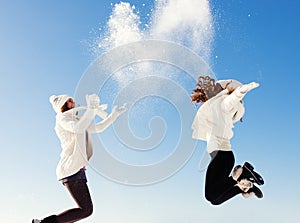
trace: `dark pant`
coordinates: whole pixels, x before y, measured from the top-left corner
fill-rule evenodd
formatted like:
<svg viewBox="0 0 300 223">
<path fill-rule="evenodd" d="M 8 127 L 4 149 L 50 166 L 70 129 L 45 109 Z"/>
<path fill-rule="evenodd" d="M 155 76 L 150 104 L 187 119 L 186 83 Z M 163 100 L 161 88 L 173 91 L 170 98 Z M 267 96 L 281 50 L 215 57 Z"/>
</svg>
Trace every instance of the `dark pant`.
<svg viewBox="0 0 300 223">
<path fill-rule="evenodd" d="M 239 188 L 240 187 L 234 186 L 238 183 L 230 176 L 230 174 L 234 166 L 235 158 L 234 160 L 234 155 L 232 151 L 215 151 L 210 154 L 212 159 L 207 169 L 206 175 L 205 190 L 205 195 L 206 199 L 212 203 L 213 205 L 217 205 L 221 204 L 231 198 L 242 192 Z"/>
<path fill-rule="evenodd" d="M 93 206 L 91 198 L 88 187 L 87 188 L 86 180 L 74 180 L 76 181 L 71 181 L 64 183 L 64 184 L 73 198 L 76 202 L 79 208 L 75 208 L 67 210 L 58 215 L 53 215 L 43 219 L 41 223 L 68 223 L 75 222 L 79 220 L 83 219 L 91 215 L 93 211 Z"/>
</svg>

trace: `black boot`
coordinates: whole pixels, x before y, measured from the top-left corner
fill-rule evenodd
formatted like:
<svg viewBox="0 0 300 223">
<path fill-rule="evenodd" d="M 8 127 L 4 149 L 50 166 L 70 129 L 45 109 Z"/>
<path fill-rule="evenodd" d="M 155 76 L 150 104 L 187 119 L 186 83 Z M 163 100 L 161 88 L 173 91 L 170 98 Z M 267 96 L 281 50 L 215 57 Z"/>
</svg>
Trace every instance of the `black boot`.
<svg viewBox="0 0 300 223">
<path fill-rule="evenodd" d="M 52 215 L 50 216 L 45 218 L 40 222 L 43 223 L 57 223 L 56 219 L 56 215 Z"/>
<path fill-rule="evenodd" d="M 253 192 L 256 196 L 258 198 L 263 198 L 263 194 L 261 190 L 257 187 L 254 185 L 253 186 L 253 187 L 248 190 L 247 193 L 249 193 Z"/>
<path fill-rule="evenodd" d="M 257 183 L 258 185 L 262 185 L 264 184 L 264 180 L 263 179 L 258 173 L 254 171 L 254 167 L 250 164 L 251 163 L 245 162 L 243 166 L 243 171 L 239 178 L 238 177 L 238 181 L 243 180 L 241 179 L 246 179 L 254 183 Z"/>
</svg>

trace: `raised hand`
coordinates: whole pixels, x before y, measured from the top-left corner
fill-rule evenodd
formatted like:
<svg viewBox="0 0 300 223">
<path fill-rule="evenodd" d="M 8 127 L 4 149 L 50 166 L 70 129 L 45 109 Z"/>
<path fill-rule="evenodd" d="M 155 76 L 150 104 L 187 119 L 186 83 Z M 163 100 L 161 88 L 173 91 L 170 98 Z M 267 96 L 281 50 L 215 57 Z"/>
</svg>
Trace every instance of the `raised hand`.
<svg viewBox="0 0 300 223">
<path fill-rule="evenodd" d="M 240 92 L 244 94 L 249 91 L 258 87 L 259 87 L 259 84 L 255 82 L 250 82 L 252 83 L 242 85 L 240 88 Z"/>
<path fill-rule="evenodd" d="M 127 110 L 126 105 L 125 103 L 124 105 L 119 107 L 115 106 L 114 106 L 112 110 L 112 114 L 115 116 L 118 116 L 125 112 Z"/>
<path fill-rule="evenodd" d="M 96 109 L 98 108 L 100 104 L 100 100 L 98 96 L 99 95 L 93 94 L 89 95 L 86 95 L 86 97 L 87 107 L 91 109 Z"/>
</svg>

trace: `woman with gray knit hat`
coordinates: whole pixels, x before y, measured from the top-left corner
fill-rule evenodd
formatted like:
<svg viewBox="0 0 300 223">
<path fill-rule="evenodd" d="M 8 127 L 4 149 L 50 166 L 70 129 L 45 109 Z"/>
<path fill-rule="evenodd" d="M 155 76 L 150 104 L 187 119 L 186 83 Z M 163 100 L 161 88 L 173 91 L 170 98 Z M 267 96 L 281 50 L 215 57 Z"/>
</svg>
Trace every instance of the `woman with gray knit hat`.
<svg viewBox="0 0 300 223">
<path fill-rule="evenodd" d="M 67 210 L 59 214 L 49 216 L 41 220 L 33 219 L 31 223 L 61 223 L 74 222 L 85 218 L 91 215 L 93 211 L 93 205 L 87 184 L 85 169 L 88 165 L 88 161 L 92 155 L 91 134 L 102 132 L 109 126 L 126 110 L 125 106 L 119 107 L 114 107 L 111 114 L 107 118 L 105 113 L 106 105 L 100 105 L 99 97 L 95 94 L 86 96 L 87 107 L 81 108 L 86 110 L 82 116 L 77 115 L 79 109 L 75 108 L 75 103 L 72 97 L 67 95 L 51 96 L 49 100 L 57 114 L 56 117 L 55 131 L 61 143 L 62 149 L 59 162 L 56 169 L 57 179 L 62 182 L 79 207 Z M 92 121 L 97 114 L 101 114 L 103 121 L 93 124 Z"/>
<path fill-rule="evenodd" d="M 260 85 L 254 82 L 244 85 L 235 80 L 225 80 L 217 81 L 207 76 L 200 76 L 196 87 L 191 96 L 191 100 L 197 103 L 202 103 L 195 117 L 192 125 L 193 133 L 192 137 L 196 139 L 206 141 L 207 143 L 207 150 L 211 157 L 211 161 L 207 168 L 205 184 L 205 198 L 214 205 L 219 205 L 235 196 L 239 194 L 246 198 L 255 195 L 259 198 L 263 197 L 261 190 L 253 184 L 261 185 L 264 184 L 262 177 L 256 172 L 251 164 L 247 162 L 242 166 L 238 165 L 233 170 L 234 164 L 234 155 L 231 148 L 230 140 L 233 136 L 233 131 L 234 123 L 241 121 L 245 111 L 242 100 L 246 93 Z M 232 175 L 230 176 L 231 171 Z"/>
</svg>

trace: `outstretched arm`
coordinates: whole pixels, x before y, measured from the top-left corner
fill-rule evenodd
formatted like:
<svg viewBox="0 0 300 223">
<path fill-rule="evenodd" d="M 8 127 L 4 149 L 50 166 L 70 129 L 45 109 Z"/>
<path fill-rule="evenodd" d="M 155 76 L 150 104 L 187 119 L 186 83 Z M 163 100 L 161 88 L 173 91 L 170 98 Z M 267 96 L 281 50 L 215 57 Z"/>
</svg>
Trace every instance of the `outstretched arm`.
<svg viewBox="0 0 300 223">
<path fill-rule="evenodd" d="M 248 92 L 253 89 L 258 87 L 259 85 L 259 84 L 255 82 L 250 82 L 252 83 L 242 85 L 242 86 L 236 88 L 224 101 L 224 107 L 225 111 L 230 111 L 239 101 L 243 99 L 243 98 L 246 94 Z"/>
<path fill-rule="evenodd" d="M 102 132 L 112 124 L 120 115 L 126 111 L 126 107 L 124 106 L 120 106 L 122 107 L 114 107 L 112 113 L 105 119 L 100 122 L 99 122 L 95 124 L 91 124 L 87 130 L 90 133 L 98 133 Z"/>
</svg>

